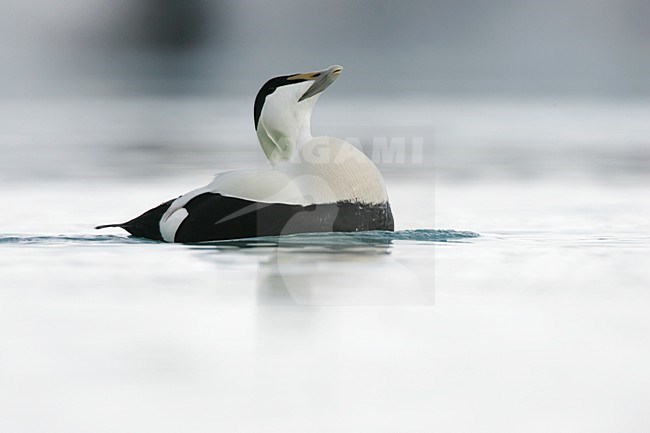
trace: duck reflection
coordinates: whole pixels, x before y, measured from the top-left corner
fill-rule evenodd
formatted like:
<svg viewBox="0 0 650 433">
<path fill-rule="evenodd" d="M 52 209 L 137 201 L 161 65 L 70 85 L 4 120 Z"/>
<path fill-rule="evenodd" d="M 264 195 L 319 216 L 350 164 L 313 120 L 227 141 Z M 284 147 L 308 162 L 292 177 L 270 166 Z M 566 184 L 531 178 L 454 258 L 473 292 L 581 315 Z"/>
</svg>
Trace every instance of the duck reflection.
<svg viewBox="0 0 650 433">
<path fill-rule="evenodd" d="M 395 251 L 392 239 L 370 233 L 328 233 L 249 239 L 203 244 L 199 248 L 220 266 L 224 265 L 232 255 L 256 257 L 257 263 L 257 274 L 255 296 L 258 305 L 333 306 L 428 305 L 434 304 L 433 275 L 433 255 L 409 254 L 402 247 Z"/>
</svg>

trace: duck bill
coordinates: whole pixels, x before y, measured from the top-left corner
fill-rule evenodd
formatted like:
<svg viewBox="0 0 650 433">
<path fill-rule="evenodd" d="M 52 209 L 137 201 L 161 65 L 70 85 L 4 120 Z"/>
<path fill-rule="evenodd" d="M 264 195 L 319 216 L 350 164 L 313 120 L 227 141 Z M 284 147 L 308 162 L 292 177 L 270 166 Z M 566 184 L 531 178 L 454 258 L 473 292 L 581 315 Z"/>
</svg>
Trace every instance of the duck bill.
<svg viewBox="0 0 650 433">
<path fill-rule="evenodd" d="M 311 76 L 308 79 L 315 81 L 306 92 L 300 97 L 299 102 L 321 93 L 329 87 L 338 77 L 342 71 L 342 66 L 334 65 L 327 69 L 309 74 L 304 74 Z"/>
</svg>

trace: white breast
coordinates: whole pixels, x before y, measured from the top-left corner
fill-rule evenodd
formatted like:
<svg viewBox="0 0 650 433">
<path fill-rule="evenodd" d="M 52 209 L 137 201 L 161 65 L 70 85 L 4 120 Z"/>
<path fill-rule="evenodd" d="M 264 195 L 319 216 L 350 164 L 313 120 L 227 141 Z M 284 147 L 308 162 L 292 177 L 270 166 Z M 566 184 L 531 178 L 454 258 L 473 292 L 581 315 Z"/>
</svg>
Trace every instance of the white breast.
<svg viewBox="0 0 650 433">
<path fill-rule="evenodd" d="M 277 168 L 286 172 L 296 183 L 307 201 L 318 204 L 348 201 L 372 204 L 380 204 L 388 201 L 387 192 L 381 174 L 373 162 L 359 150 L 350 144 L 337 138 L 329 137 L 315 137 L 302 145 L 291 160 L 283 163 Z"/>
</svg>

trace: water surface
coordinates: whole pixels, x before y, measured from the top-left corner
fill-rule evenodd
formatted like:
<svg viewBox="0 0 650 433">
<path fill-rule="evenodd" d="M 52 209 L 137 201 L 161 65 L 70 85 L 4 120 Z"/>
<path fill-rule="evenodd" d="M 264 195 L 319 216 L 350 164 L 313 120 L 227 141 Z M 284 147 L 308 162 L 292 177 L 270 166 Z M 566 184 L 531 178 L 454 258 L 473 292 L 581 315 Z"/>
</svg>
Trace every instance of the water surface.
<svg viewBox="0 0 650 433">
<path fill-rule="evenodd" d="M 10 432 L 142 431 L 379 432 L 548 432 L 649 431 L 650 377 L 650 277 L 646 265 L 650 252 L 650 218 L 647 106 L 638 104 L 441 102 L 399 101 L 399 116 L 372 102 L 322 108 L 313 124 L 331 135 L 360 137 L 360 143 L 372 150 L 371 133 L 424 139 L 422 162 L 381 161 L 396 218 L 396 233 L 314 234 L 191 245 L 173 245 L 129 237 L 119 229 L 95 231 L 94 225 L 129 218 L 163 201 L 209 182 L 215 170 L 261 165 L 261 154 L 255 145 L 247 100 L 125 100 L 3 105 L 0 166 L 2 206 L 0 225 L 0 430 Z"/>
</svg>

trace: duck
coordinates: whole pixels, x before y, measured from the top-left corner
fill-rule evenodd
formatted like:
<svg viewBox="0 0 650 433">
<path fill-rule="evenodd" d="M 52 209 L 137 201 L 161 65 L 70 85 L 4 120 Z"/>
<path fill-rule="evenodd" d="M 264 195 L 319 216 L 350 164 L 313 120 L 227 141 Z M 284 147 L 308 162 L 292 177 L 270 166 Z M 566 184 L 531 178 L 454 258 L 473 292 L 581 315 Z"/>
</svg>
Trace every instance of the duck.
<svg viewBox="0 0 650 433">
<path fill-rule="evenodd" d="M 394 221 L 385 183 L 377 166 L 359 149 L 342 139 L 326 136 L 311 136 L 311 115 L 318 98 L 341 75 L 342 67 L 335 65 L 323 70 L 279 76 L 270 79 L 261 87 L 254 101 L 253 117 L 257 138 L 268 162 L 268 167 L 221 172 L 207 185 L 165 202 L 126 222 L 100 225 L 95 229 L 103 229 L 113 227 L 123 229 L 133 236 L 172 243 L 195 243 L 307 233 L 376 231 L 394 231 Z"/>
</svg>

